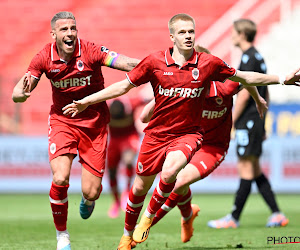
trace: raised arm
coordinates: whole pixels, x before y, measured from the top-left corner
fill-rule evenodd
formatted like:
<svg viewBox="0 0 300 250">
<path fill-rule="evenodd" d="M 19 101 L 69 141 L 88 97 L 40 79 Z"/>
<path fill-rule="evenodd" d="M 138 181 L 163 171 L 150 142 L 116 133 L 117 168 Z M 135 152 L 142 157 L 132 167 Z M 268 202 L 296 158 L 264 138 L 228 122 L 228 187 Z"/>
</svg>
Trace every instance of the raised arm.
<svg viewBox="0 0 300 250">
<path fill-rule="evenodd" d="M 31 95 L 31 91 L 37 86 L 38 82 L 39 81 L 35 78 L 31 77 L 31 75 L 30 71 L 22 77 L 18 82 L 14 88 L 13 90 L 12 97 L 13 101 L 17 103 L 21 102 L 25 102 L 30 96 Z"/>
<path fill-rule="evenodd" d="M 152 99 L 143 109 L 140 115 L 140 120 L 144 123 L 148 123 L 150 120 L 153 114 L 154 109 L 155 105 L 155 99 Z"/>
<path fill-rule="evenodd" d="M 73 117 L 84 110 L 90 105 L 91 105 L 108 100 L 122 95 L 126 93 L 132 88 L 135 87 L 126 79 L 123 80 L 115 83 L 102 90 L 88 96 L 82 99 L 69 104 L 62 108 L 64 115 L 70 115 Z"/>
<path fill-rule="evenodd" d="M 119 54 L 119 55 L 115 62 L 113 66 L 111 66 L 112 68 L 125 71 L 131 71 L 141 60 L 133 58 L 128 57 L 121 54 Z"/>
<path fill-rule="evenodd" d="M 276 84 L 289 85 L 295 85 L 299 86 L 300 74 L 296 74 L 298 73 L 300 69 L 297 69 L 297 70 L 288 75 L 284 77 L 275 75 L 264 74 L 255 72 L 245 71 L 241 71 L 237 70 L 236 75 L 232 77 L 228 78 L 231 80 L 237 82 L 239 82 L 246 86 L 260 86 Z"/>
</svg>

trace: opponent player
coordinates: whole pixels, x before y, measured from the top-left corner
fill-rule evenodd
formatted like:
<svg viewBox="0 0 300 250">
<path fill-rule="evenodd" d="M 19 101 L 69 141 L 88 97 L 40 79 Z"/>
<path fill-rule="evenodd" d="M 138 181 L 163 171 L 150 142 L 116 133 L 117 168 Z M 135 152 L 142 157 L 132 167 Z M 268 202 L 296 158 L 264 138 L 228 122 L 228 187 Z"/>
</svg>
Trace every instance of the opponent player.
<svg viewBox="0 0 300 250">
<path fill-rule="evenodd" d="M 137 153 L 140 141 L 140 136 L 135 125 L 135 111 L 140 105 L 144 103 L 142 99 L 138 97 L 132 97 L 122 96 L 107 102 L 110 112 L 109 135 L 107 155 L 107 168 L 109 172 L 109 181 L 112 195 L 114 200 L 108 212 L 109 217 L 114 218 L 118 217 L 120 212 L 121 208 L 125 211 L 129 192 L 132 182 L 132 178 L 135 172 L 133 168 L 134 161 Z M 120 198 L 118 187 L 118 166 L 121 164 L 125 165 L 126 186 L 123 191 Z"/>
<path fill-rule="evenodd" d="M 180 210 L 182 216 L 181 223 L 181 239 L 184 243 L 189 241 L 193 234 L 193 222 L 195 218 L 200 210 L 197 204 L 191 204 L 192 194 L 189 186 L 194 183 L 206 177 L 219 166 L 226 156 L 230 141 L 230 135 L 232 124 L 232 117 L 233 95 L 237 93 L 243 87 L 239 83 L 227 80 L 223 83 L 212 81 L 208 90 L 203 107 L 201 124 L 205 132 L 201 149 L 198 150 L 187 165 L 179 172 L 174 189 L 166 201 L 157 212 L 151 226 L 155 225 L 163 217 L 177 205 Z M 257 108 L 262 118 L 267 108 L 267 103 L 258 93 L 256 87 L 248 87 L 247 89 L 255 100 L 257 104 Z M 152 100 L 143 110 L 140 116 L 141 122 L 148 122 L 151 118 L 155 104 L 155 100 Z M 197 52 L 211 53 L 206 49 L 198 45 L 194 47 Z"/>
<path fill-rule="evenodd" d="M 86 111 L 75 118 L 64 116 L 61 109 L 67 104 L 104 88 L 104 81 L 100 66 L 106 66 L 125 71 L 130 70 L 140 61 L 123 56 L 104 47 L 78 38 L 75 18 L 71 12 L 59 12 L 51 19 L 51 35 L 55 42 L 47 44 L 32 60 L 26 73 L 15 86 L 12 96 L 14 102 L 25 102 L 30 96 L 31 92 L 37 85 L 43 73 L 51 80 L 53 104 L 51 108 L 49 120 L 49 159 L 53 176 L 52 184 L 49 195 L 52 212 L 57 234 L 57 249 L 71 249 L 69 235 L 67 229 L 68 197 L 67 192 L 69 187 L 70 169 L 78 150 L 79 160 L 82 165 L 82 200 L 80 204 L 80 214 L 83 219 L 89 218 L 102 189 L 102 181 L 105 165 L 107 138 L 107 124 L 109 120 L 109 111 L 105 102 L 90 106 Z"/>
<path fill-rule="evenodd" d="M 193 18 L 186 14 L 177 14 L 170 19 L 169 23 L 170 37 L 174 46 L 165 51 L 161 51 L 151 54 L 144 59 L 128 74 L 126 79 L 111 85 L 107 88 L 84 98 L 69 104 L 63 108 L 64 114 L 74 116 L 83 111 L 89 106 L 124 94 L 134 87 L 150 82 L 154 91 L 155 101 L 155 106 L 152 118 L 145 130 L 145 135 L 140 149 L 136 171 L 137 175 L 130 191 L 126 210 L 124 234 L 117 249 L 131 249 L 131 243 L 133 239 L 137 242 L 142 242 L 146 240 L 155 214 L 165 201 L 174 188 L 177 174 L 190 160 L 194 154 L 201 146 L 202 136 L 200 122 L 204 98 L 211 81 L 223 81 L 228 78 L 234 81 L 241 82 L 245 85 L 258 84 L 279 84 L 279 77 L 275 75 L 266 75 L 253 72 L 247 72 L 237 71 L 216 57 L 205 53 L 199 53 L 194 51 L 195 33 L 195 23 Z M 152 195 L 150 202 L 137 227 L 135 228 L 138 217 L 142 208 L 145 197 L 156 176 L 161 171 L 160 180 Z M 300 77 L 296 75 L 298 71 L 288 75 L 284 84 L 296 84 Z"/>
<path fill-rule="evenodd" d="M 266 227 L 275 227 L 286 226 L 289 221 L 280 210 L 277 203 L 269 181 L 262 171 L 259 161 L 262 151 L 262 143 L 265 137 L 265 117 L 261 120 L 256 110 L 254 102 L 247 91 L 243 90 L 238 93 L 233 113 L 233 123 L 236 129 L 236 135 L 238 162 L 237 165 L 240 178 L 240 185 L 236 193 L 232 212 L 221 219 L 209 221 L 208 226 L 214 228 L 234 228 L 239 227 L 239 220 L 243 209 L 251 190 L 252 182 L 255 181 L 259 191 L 272 213 L 267 222 Z M 243 71 L 253 71 L 262 73 L 266 73 L 266 66 L 263 58 L 254 46 L 254 41 L 257 30 L 255 23 L 248 19 L 240 19 L 234 22 L 232 32 L 232 38 L 233 44 L 241 49 L 243 53 L 239 69 Z M 269 99 L 267 86 L 259 86 L 258 90 L 261 96 L 267 100 Z"/>
</svg>

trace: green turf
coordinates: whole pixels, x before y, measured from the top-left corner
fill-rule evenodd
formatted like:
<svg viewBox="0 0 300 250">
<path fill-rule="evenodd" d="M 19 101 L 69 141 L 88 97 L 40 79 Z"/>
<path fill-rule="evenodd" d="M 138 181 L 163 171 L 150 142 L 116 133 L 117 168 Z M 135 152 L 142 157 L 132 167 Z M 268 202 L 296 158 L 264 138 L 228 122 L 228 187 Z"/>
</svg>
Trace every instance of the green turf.
<svg viewBox="0 0 300 250">
<path fill-rule="evenodd" d="M 261 197 L 257 195 L 251 195 L 247 203 L 240 222 L 242 226 L 238 229 L 218 230 L 208 228 L 206 224 L 208 220 L 222 217 L 231 210 L 233 195 L 207 195 L 194 195 L 193 202 L 198 204 L 202 209 L 194 224 L 195 230 L 193 238 L 190 242 L 183 244 L 180 239 L 180 215 L 177 208 L 170 212 L 164 219 L 151 229 L 150 235 L 147 241 L 138 245 L 136 249 L 188 249 L 193 250 L 202 249 L 206 250 L 221 249 L 233 249 L 241 247 L 245 249 L 300 249 L 300 244 L 291 244 L 277 245 L 267 244 L 267 237 L 299 237 L 300 218 L 299 213 L 300 202 L 299 195 L 278 195 L 277 199 L 281 208 L 290 219 L 290 224 L 284 228 L 264 228 L 269 212 Z M 39 195 L 7 195 L 0 195 L 0 249 L 16 249 L 20 250 L 43 249 L 56 249 L 56 243 L 55 232 L 47 194 Z M 124 212 L 118 219 L 109 219 L 107 213 L 111 200 L 110 196 L 104 194 L 97 202 L 94 213 L 88 220 L 82 220 L 79 215 L 78 208 L 80 200 L 80 195 L 69 195 L 69 217 L 68 228 L 71 238 L 72 250 L 95 249 L 116 249 L 123 232 L 124 220 Z M 148 204 L 149 196 L 145 203 Z"/>
</svg>

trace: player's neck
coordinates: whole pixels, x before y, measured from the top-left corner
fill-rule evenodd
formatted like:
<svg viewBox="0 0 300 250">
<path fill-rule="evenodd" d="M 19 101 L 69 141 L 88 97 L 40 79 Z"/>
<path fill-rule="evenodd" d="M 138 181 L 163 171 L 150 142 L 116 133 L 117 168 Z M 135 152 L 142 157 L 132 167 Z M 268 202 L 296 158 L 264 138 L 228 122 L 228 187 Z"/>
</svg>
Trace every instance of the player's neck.
<svg viewBox="0 0 300 250">
<path fill-rule="evenodd" d="M 72 54 L 66 53 L 62 50 L 61 51 L 58 47 L 58 55 L 60 58 L 61 59 L 66 62 L 69 62 L 71 59 L 73 55 L 73 52 Z"/>
<path fill-rule="evenodd" d="M 239 47 L 240 47 L 243 52 L 247 51 L 247 50 L 253 46 L 253 44 L 249 42 L 245 41 L 246 42 L 242 42 Z"/>
<path fill-rule="evenodd" d="M 193 54 L 193 49 L 186 51 L 187 50 L 182 51 L 184 50 L 180 50 L 175 46 L 174 45 L 172 56 L 173 59 L 176 63 L 177 64 L 181 66 L 182 66 L 190 59 Z"/>
</svg>

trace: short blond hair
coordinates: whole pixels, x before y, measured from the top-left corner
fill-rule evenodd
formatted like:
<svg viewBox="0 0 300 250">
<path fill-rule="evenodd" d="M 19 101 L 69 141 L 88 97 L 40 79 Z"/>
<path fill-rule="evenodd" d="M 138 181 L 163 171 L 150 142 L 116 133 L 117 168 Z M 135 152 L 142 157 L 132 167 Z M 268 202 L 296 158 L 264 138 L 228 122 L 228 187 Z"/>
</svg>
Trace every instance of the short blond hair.
<svg viewBox="0 0 300 250">
<path fill-rule="evenodd" d="M 189 15 L 184 13 L 180 13 L 175 15 L 169 20 L 168 25 L 169 30 L 172 35 L 174 32 L 174 23 L 179 20 L 187 21 L 191 21 L 193 24 L 195 28 L 195 23 L 194 18 Z"/>
<path fill-rule="evenodd" d="M 76 22 L 74 15 L 70 12 L 66 11 L 61 11 L 63 12 L 59 12 L 54 15 L 51 21 L 51 28 L 54 29 L 55 29 L 55 25 L 57 20 L 64 19 L 71 19 L 75 21 Z"/>
</svg>

